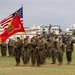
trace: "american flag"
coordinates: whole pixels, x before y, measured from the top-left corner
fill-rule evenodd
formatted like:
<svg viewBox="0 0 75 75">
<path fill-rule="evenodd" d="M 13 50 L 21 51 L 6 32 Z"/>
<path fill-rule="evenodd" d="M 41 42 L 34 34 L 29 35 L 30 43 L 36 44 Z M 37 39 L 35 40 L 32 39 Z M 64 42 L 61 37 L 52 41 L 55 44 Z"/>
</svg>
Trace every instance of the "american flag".
<svg viewBox="0 0 75 75">
<path fill-rule="evenodd" d="M 21 8 L 17 10 L 17 11 L 5 18 L 0 22 L 0 24 L 5 31 L 8 27 L 9 22 L 12 20 L 16 13 L 18 13 L 18 15 L 22 24 L 23 24 L 23 7 L 21 7 Z"/>
</svg>

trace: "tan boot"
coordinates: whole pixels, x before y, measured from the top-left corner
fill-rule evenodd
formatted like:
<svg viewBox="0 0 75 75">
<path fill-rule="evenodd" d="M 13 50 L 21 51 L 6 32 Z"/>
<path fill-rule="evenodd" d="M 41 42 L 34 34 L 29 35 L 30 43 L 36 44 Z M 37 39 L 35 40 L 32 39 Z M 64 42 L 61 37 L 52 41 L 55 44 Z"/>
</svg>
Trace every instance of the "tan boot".
<svg viewBox="0 0 75 75">
<path fill-rule="evenodd" d="M 17 62 L 15 66 L 18 66 L 18 64 Z"/>
<path fill-rule="evenodd" d="M 20 66 L 20 64 L 19 62 L 17 66 Z"/>
</svg>

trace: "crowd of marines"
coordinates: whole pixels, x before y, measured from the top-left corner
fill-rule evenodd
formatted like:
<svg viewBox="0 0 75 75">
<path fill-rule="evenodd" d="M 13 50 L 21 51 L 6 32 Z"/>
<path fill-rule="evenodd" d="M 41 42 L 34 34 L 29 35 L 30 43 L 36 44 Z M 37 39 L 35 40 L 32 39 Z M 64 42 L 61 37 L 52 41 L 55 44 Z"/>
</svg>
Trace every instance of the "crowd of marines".
<svg viewBox="0 0 75 75">
<path fill-rule="evenodd" d="M 63 43 L 62 39 L 60 36 L 57 40 L 56 37 L 57 36 L 52 36 L 46 40 L 42 37 L 40 36 L 34 36 L 34 38 L 33 36 L 29 42 L 29 38 L 27 37 L 23 39 L 20 39 L 20 37 L 17 37 L 16 40 L 9 39 L 8 43 L 6 44 L 5 42 L 0 44 L 1 49 L 1 53 L 2 57 L 5 57 L 8 51 L 9 57 L 15 57 L 16 63 L 15 67 L 16 66 L 20 66 L 20 58 L 22 58 L 23 64 L 23 66 L 27 66 L 28 63 L 31 59 L 31 63 L 32 65 L 30 66 L 36 66 L 40 67 L 42 65 L 46 63 L 46 59 L 48 58 L 52 59 L 52 63 L 50 64 L 56 64 L 56 60 L 58 60 L 59 64 L 58 62 L 58 65 L 62 65 L 63 61 L 63 53 L 66 52 L 66 58 L 68 63 L 66 64 L 70 64 L 72 60 L 72 53 L 74 49 L 73 43 L 74 45 L 75 41 L 75 40 L 71 40 L 70 37 L 67 37 L 67 39 L 66 43 Z"/>
</svg>

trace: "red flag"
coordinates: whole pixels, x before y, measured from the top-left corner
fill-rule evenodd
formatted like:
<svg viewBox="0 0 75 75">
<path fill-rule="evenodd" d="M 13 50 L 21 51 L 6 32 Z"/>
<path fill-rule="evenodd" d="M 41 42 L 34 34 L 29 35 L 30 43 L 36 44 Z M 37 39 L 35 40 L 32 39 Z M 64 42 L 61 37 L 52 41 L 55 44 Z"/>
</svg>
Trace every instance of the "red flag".
<svg viewBox="0 0 75 75">
<path fill-rule="evenodd" d="M 22 7 L 7 17 L 5 18 L 1 21 L 0 20 L 0 24 L 5 31 L 8 27 L 8 24 L 12 19 L 15 15 L 17 11 L 19 17 L 20 17 L 21 22 L 23 25 L 23 7 Z"/>
<path fill-rule="evenodd" d="M 14 18 L 11 18 L 13 19 L 9 22 L 8 27 L 4 32 L 0 35 L 2 43 L 3 42 L 7 41 L 5 40 L 7 39 L 12 35 L 18 32 L 25 32 L 23 27 L 19 16 L 18 15 L 17 13 Z"/>
</svg>

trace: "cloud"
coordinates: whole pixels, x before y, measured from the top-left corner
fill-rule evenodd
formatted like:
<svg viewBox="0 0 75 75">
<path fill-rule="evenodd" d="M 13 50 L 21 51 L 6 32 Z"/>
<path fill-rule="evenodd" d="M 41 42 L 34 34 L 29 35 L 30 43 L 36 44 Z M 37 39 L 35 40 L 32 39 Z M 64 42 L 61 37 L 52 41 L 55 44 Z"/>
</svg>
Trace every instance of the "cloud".
<svg viewBox="0 0 75 75">
<path fill-rule="evenodd" d="M 23 4 L 24 12 L 24 22 L 25 26 L 32 26 L 34 24 L 38 25 L 41 24 L 49 25 L 50 24 L 57 24 L 55 25 L 59 24 L 63 29 L 70 26 L 72 23 L 75 23 L 75 0 L 1 0 L 0 3 L 0 9 L 2 9 L 0 12 L 0 20 L 1 20 L 9 15 L 15 11 L 20 7 L 21 7 L 21 4 Z"/>
<path fill-rule="evenodd" d="M 49 24 L 47 23 L 51 24 L 50 23 L 54 24 L 58 24 L 62 26 L 62 28 L 68 27 L 74 20 L 75 15 L 74 17 L 75 9 L 74 11 L 75 7 L 74 1 L 75 2 L 74 0 L 69 1 L 67 0 L 59 1 L 61 0 L 39 0 L 37 1 L 33 0 L 32 2 L 29 0 L 29 4 L 27 10 L 26 8 L 27 11 L 26 12 L 30 15 L 28 16 L 29 20 L 30 20 L 29 16 L 33 18 L 34 16 L 35 20 L 34 19 L 31 23 L 34 21 L 34 24 L 36 21 L 36 24 L 40 24 L 41 22 L 45 24 Z"/>
</svg>

